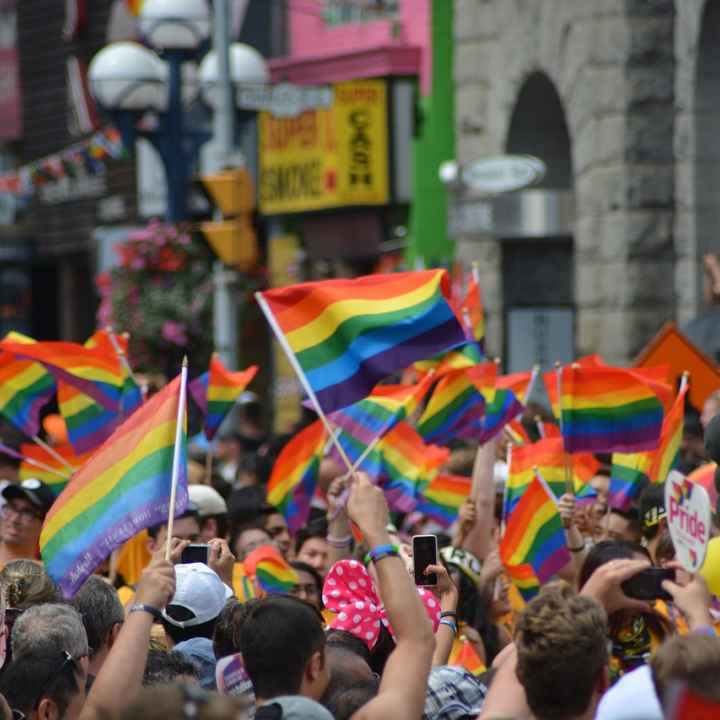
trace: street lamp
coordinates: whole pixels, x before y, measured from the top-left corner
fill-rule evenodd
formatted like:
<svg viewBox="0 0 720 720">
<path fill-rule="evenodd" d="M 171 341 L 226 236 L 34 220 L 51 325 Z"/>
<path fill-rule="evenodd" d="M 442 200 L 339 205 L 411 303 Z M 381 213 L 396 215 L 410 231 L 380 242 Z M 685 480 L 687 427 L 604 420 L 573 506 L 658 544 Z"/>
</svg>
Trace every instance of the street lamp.
<svg viewBox="0 0 720 720">
<path fill-rule="evenodd" d="M 90 89 L 102 108 L 106 110 L 120 130 L 126 147 L 132 150 L 136 137 L 142 137 L 151 142 L 161 156 L 166 171 L 168 194 L 167 221 L 177 222 L 187 218 L 187 189 L 194 162 L 200 146 L 211 137 L 207 131 L 184 127 L 182 69 L 185 61 L 194 59 L 209 33 L 210 15 L 206 0 L 145 0 L 139 18 L 141 32 L 148 42 L 159 51 L 160 56 L 138 43 L 124 42 L 112 43 L 100 51 L 92 60 L 89 70 Z M 152 128 L 138 127 L 138 123 L 146 112 L 156 113 L 157 121 Z"/>
</svg>

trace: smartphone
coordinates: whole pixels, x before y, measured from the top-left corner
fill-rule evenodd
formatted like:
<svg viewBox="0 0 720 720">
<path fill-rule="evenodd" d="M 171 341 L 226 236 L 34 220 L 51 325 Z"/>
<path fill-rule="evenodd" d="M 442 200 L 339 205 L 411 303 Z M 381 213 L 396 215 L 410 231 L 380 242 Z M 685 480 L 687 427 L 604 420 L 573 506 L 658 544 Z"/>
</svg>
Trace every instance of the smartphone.
<svg viewBox="0 0 720 720">
<path fill-rule="evenodd" d="M 180 561 L 182 564 L 193 563 L 199 563 L 208 564 L 209 554 L 209 544 L 190 544 L 182 552 Z"/>
<path fill-rule="evenodd" d="M 638 573 L 622 583 L 622 591 L 630 598 L 646 601 L 658 599 L 668 600 L 672 600 L 672 596 L 662 588 L 662 582 L 665 580 L 675 581 L 675 570 L 663 568 L 652 567 L 644 570 Z"/>
<path fill-rule="evenodd" d="M 437 584 L 437 577 L 436 573 L 432 573 L 425 575 L 424 572 L 428 565 L 436 565 L 438 561 L 437 539 L 435 535 L 417 535 L 412 538 L 413 556 L 414 574 L 415 584 L 419 586 L 433 586 Z"/>
</svg>

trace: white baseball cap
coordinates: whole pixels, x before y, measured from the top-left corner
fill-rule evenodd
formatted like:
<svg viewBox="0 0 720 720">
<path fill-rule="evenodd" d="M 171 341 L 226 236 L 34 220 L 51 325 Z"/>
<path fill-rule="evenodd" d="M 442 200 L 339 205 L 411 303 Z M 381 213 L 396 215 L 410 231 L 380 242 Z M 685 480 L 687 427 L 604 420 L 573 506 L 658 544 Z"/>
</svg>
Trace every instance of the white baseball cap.
<svg viewBox="0 0 720 720">
<path fill-rule="evenodd" d="M 220 578 L 213 570 L 203 563 L 190 563 L 175 565 L 176 581 L 176 590 L 166 609 L 161 612 L 167 622 L 177 627 L 186 628 L 203 624 L 217 617 L 224 607 L 227 600 L 233 596 L 232 590 L 222 582 Z M 167 610 L 173 608 L 180 608 L 190 613 L 190 617 L 180 620 L 170 616 Z"/>
<path fill-rule="evenodd" d="M 188 490 L 190 501 L 198 507 L 198 513 L 200 518 L 217 515 L 227 514 L 228 510 L 226 502 L 220 494 L 213 488 L 207 485 L 189 484 Z"/>
</svg>

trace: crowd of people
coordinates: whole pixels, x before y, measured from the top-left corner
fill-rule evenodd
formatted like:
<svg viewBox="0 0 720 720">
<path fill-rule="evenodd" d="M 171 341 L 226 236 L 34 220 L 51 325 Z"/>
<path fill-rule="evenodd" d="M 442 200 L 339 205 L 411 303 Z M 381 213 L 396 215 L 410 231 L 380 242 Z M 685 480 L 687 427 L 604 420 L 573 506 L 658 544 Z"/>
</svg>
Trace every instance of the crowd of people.
<svg viewBox="0 0 720 720">
<path fill-rule="evenodd" d="M 219 436 L 212 474 L 203 456 L 189 462 L 189 507 L 173 522 L 170 559 L 166 559 L 167 525 L 154 526 L 132 540 L 86 581 L 75 597 L 65 600 L 37 557 L 39 533 L 55 495 L 36 479 L 9 482 L 3 489 L 0 534 L 0 711 L 5 719 L 119 718 L 396 719 L 456 720 L 474 718 L 645 720 L 674 717 L 688 695 L 720 706 L 720 611 L 703 578 L 681 570 L 669 535 L 662 486 L 648 486 L 630 512 L 613 509 L 608 502 L 609 474 L 601 470 L 591 482 L 598 494 L 593 503 L 579 507 L 570 493 L 558 501 L 571 561 L 527 603 L 507 577 L 499 553 L 503 492 L 502 437 L 480 446 L 460 443 L 447 461 L 454 473 L 472 475 L 474 490 L 450 530 L 417 513 L 391 514 L 384 494 L 364 472 L 348 477 L 332 458 L 324 459 L 309 522 L 293 535 L 281 511 L 266 502 L 264 487 L 276 456 L 288 437 L 269 439 L 263 434 L 259 402 L 250 396 L 229 432 Z M 274 548 L 295 574 L 287 592 L 263 592 L 249 582 L 242 562 L 265 545 Z M 642 601 L 625 594 L 623 583 L 652 565 L 675 570 L 675 579 L 662 582 L 665 599 Z M 437 575 L 435 585 L 415 584 L 411 537 L 420 532 L 437 535 L 440 557 L 425 572 Z M 207 544 L 206 562 L 182 562 L 187 548 Z M 688 443 L 684 461 L 702 450 Z"/>
</svg>

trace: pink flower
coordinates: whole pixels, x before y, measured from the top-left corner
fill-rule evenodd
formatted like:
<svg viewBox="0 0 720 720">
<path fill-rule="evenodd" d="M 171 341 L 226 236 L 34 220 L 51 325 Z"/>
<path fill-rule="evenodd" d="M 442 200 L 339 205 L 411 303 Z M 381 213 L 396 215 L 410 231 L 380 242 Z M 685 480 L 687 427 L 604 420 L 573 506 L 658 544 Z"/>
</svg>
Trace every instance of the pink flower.
<svg viewBox="0 0 720 720">
<path fill-rule="evenodd" d="M 162 337 L 169 342 L 179 346 L 185 346 L 188 341 L 185 324 L 172 321 L 166 320 L 163 325 L 161 332 Z"/>
</svg>

